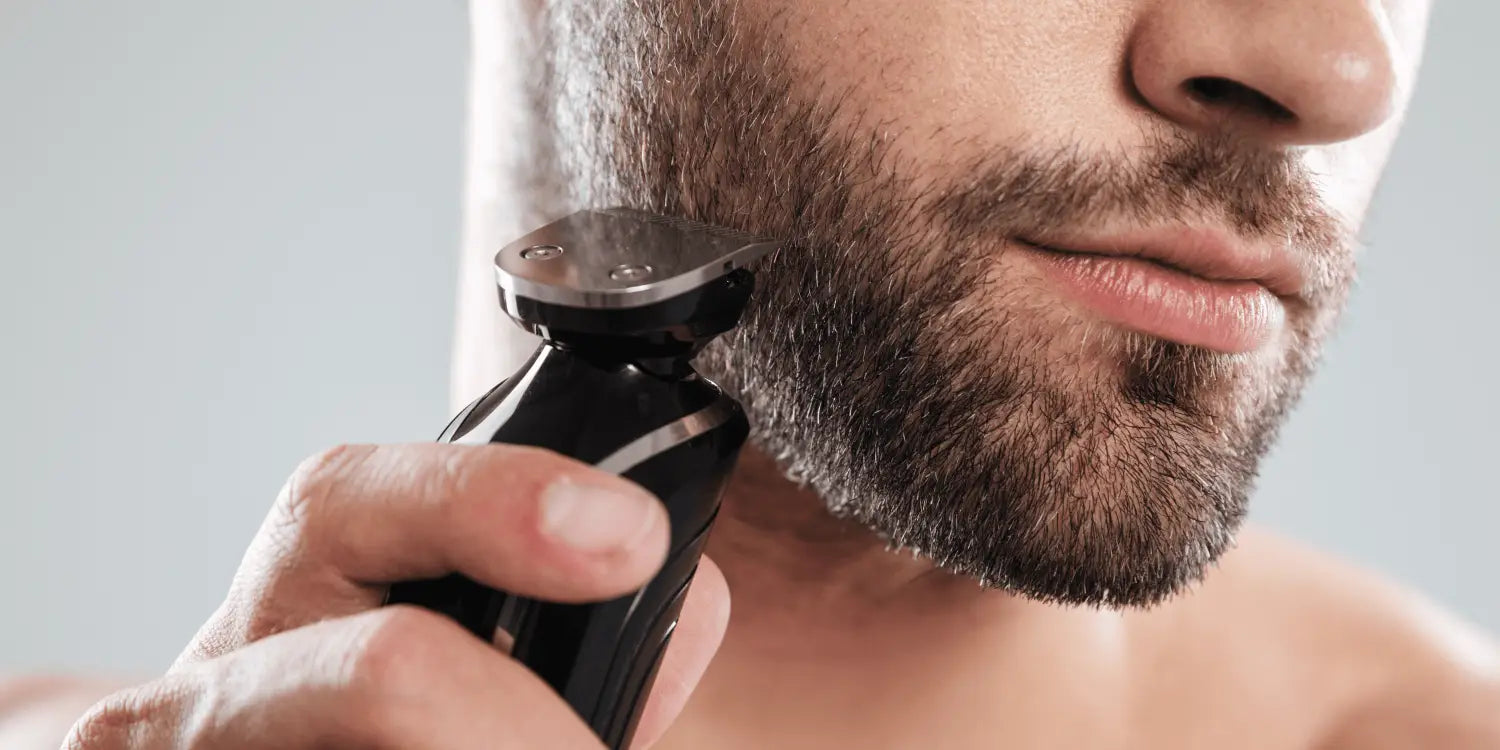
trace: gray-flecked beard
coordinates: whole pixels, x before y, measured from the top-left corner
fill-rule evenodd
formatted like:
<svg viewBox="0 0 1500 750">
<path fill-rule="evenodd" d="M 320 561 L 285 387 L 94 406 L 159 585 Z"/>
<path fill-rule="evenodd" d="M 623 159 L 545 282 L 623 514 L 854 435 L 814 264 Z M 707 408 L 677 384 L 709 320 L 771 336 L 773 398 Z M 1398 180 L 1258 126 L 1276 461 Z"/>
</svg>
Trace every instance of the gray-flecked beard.
<svg viewBox="0 0 1500 750">
<path fill-rule="evenodd" d="M 813 487 L 837 516 L 857 519 L 897 547 L 915 550 L 961 575 L 1043 600 L 1110 605 L 1154 603 L 1194 580 L 1233 542 L 1261 458 L 1301 389 L 1352 280 L 1352 257 L 1340 226 L 1321 209 L 1306 176 L 1289 156 L 1234 141 L 1162 131 L 1138 159 L 1092 158 L 1063 143 L 1051 148 L 1005 147 L 943 170 L 949 180 L 920 189 L 886 129 L 868 126 L 849 91 L 829 90 L 798 70 L 777 43 L 776 22 L 752 29 L 722 3 L 705 0 L 557 0 L 535 18 L 533 174 L 549 175 L 529 197 L 535 214 L 557 216 L 582 207 L 623 204 L 785 238 L 786 246 L 759 269 L 755 297 L 741 327 L 712 345 L 698 366 L 743 401 L 753 423 L 753 438 L 792 478 Z M 1219 215 L 1246 236 L 1285 238 L 1316 262 L 1306 292 L 1287 304 L 1291 342 L 1274 365 L 1251 369 L 1244 359 L 1116 330 L 1044 322 L 1027 290 L 993 273 L 1008 240 L 1111 217 L 1153 220 Z M 1092 336 L 1073 358 L 1056 355 L 1057 341 Z"/>
</svg>

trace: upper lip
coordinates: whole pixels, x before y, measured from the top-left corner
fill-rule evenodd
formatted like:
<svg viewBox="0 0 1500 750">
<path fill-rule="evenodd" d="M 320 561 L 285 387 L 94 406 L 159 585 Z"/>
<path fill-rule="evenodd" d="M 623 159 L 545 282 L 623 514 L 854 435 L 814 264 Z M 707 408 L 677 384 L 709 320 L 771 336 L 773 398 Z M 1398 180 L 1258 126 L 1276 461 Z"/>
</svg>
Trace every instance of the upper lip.
<svg viewBox="0 0 1500 750">
<path fill-rule="evenodd" d="M 1044 237 L 1020 237 L 1023 242 L 1046 250 L 1106 256 L 1142 258 L 1203 279 L 1218 281 L 1254 281 L 1281 298 L 1300 295 L 1307 278 L 1288 244 L 1271 241 L 1249 242 L 1216 228 L 1199 226 L 1180 226 L 1159 229 L 1141 229 L 1097 235 L 1067 234 Z"/>
</svg>

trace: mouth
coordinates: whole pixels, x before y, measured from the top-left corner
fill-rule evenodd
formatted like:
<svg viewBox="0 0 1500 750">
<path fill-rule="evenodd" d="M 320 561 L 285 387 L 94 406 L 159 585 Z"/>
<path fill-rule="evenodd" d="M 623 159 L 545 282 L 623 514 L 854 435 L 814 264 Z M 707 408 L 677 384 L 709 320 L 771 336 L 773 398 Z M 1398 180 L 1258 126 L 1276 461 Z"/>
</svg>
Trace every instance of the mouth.
<svg viewBox="0 0 1500 750">
<path fill-rule="evenodd" d="M 1170 232 L 1125 234 L 1106 237 L 1015 238 L 1016 247 L 1034 259 L 1045 277 L 1064 295 L 1106 321 L 1137 332 L 1186 345 L 1234 354 L 1251 352 L 1276 339 L 1286 324 L 1287 303 L 1300 293 L 1304 279 L 1286 249 L 1237 243 L 1211 230 L 1178 230 Z"/>
</svg>

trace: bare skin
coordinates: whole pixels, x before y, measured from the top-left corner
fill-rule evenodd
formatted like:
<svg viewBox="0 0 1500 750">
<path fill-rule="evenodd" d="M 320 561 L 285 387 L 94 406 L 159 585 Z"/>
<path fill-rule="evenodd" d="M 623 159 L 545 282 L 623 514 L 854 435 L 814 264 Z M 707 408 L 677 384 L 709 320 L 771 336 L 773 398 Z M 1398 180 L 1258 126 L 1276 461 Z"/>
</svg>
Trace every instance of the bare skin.
<svg viewBox="0 0 1500 750">
<path fill-rule="evenodd" d="M 734 616 L 723 644 L 688 707 L 658 748 L 854 747 L 1035 748 L 1234 748 L 1320 750 L 1403 748 L 1491 748 L 1500 743 L 1500 654 L 1491 642 L 1411 593 L 1261 529 L 1243 531 L 1237 548 L 1194 590 L 1152 610 L 1120 612 L 1044 605 L 977 587 L 906 555 L 889 553 L 862 529 L 821 515 L 818 506 L 788 487 L 779 492 L 763 457 L 751 456 L 710 548 L 734 594 Z"/>
<path fill-rule="evenodd" d="M 1200 584 L 1151 609 L 1115 611 L 1039 604 L 947 573 L 908 553 L 887 551 L 867 528 L 828 516 L 820 499 L 786 481 L 764 456 L 749 450 L 734 480 L 704 566 L 642 724 L 639 745 L 663 748 L 1240 748 L 1304 750 L 1471 749 L 1500 747 L 1500 656 L 1493 643 L 1415 595 L 1259 529 L 1247 529 Z M 86 712 L 66 740 L 73 750 L 159 750 L 210 747 L 598 747 L 582 725 L 545 687 L 502 655 L 433 615 L 406 609 L 378 609 L 383 583 L 456 570 L 493 585 L 562 601 L 601 598 L 629 590 L 648 578 L 664 551 L 662 520 L 632 527 L 594 505 L 563 527 L 634 530 L 623 537 L 568 540 L 549 532 L 544 509 L 556 483 L 616 488 L 615 509 L 639 493 L 573 462 L 528 449 L 403 446 L 337 450 L 311 460 L 292 478 L 248 553 L 224 603 L 164 677 L 124 688 Z M 875 122 L 892 123 L 891 147 L 927 179 L 941 180 L 946 157 L 1017 142 L 1130 155 L 1155 128 L 1204 133 L 1227 127 L 1270 148 L 1283 148 L 1320 175 L 1317 200 L 1350 226 L 1362 217 L 1416 76 L 1426 0 L 1087 0 L 1059 3 L 744 0 L 734 4 L 751 20 L 786 20 L 788 58 L 802 81 L 843 93 Z M 508 372 L 524 343 L 497 314 L 486 266 L 494 247 L 541 218 L 518 206 L 541 191 L 517 153 L 518 46 L 502 34 L 539 3 L 475 0 L 472 164 L 455 389 L 460 402 Z M 86 705 L 118 685 L 27 680 L 0 690 L 0 746 L 53 748 Z M 1268 118 L 1253 96 L 1210 107 L 1184 93 L 1190 76 L 1230 78 L 1294 114 Z M 1047 333 L 1063 303 L 1018 276 L 984 304 L 1025 301 L 1023 321 Z"/>
<path fill-rule="evenodd" d="M 1124 612 L 1044 605 L 974 585 L 906 554 L 889 552 L 864 529 L 833 518 L 752 450 L 737 474 L 701 573 L 642 725 L 640 748 L 1006 747 L 1371 749 L 1417 747 L 1490 749 L 1500 738 L 1500 651 L 1418 598 L 1260 530 L 1251 530 L 1200 587 L 1152 610 Z M 378 609 L 381 582 L 457 569 L 492 584 L 562 600 L 606 597 L 649 575 L 662 554 L 664 524 L 643 504 L 644 527 L 607 517 L 605 525 L 630 531 L 619 538 L 594 537 L 586 551 L 545 533 L 541 503 L 553 481 L 631 490 L 574 462 L 529 449 L 410 446 L 342 448 L 312 459 L 291 479 L 252 546 L 225 602 L 164 678 L 128 687 L 93 707 L 71 732 L 65 747 L 102 750 L 204 747 L 470 747 L 478 735 L 502 747 L 597 747 L 585 728 L 549 690 L 497 652 L 437 617 L 404 608 Z M 14 683 L 0 699 L 6 748 L 52 748 L 86 706 L 113 687 L 108 682 L 31 681 Z"/>
<path fill-rule="evenodd" d="M 80 750 L 199 748 L 465 748 L 474 746 L 572 748 L 598 747 L 591 730 L 540 680 L 497 650 L 439 615 L 408 607 L 380 607 L 387 583 L 460 572 L 492 586 L 558 602 L 608 599 L 639 588 L 667 554 L 667 515 L 655 497 L 625 480 L 549 452 L 520 446 L 344 446 L 311 458 L 290 478 L 247 553 L 226 598 L 164 676 L 112 693 L 77 719 L 90 686 L 17 684 L 1 736 L 7 748 L 56 747 L 64 726 L 76 718 L 63 746 Z M 699 678 L 727 626 L 728 593 L 712 562 L 702 566 L 638 733 L 648 744 L 663 732 Z"/>
</svg>

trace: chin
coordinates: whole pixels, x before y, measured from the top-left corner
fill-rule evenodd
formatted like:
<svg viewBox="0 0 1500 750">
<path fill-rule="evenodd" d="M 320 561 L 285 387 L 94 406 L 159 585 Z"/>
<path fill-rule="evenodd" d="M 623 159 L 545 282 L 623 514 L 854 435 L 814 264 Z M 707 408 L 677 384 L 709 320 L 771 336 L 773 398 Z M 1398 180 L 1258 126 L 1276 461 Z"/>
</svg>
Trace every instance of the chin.
<svg viewBox="0 0 1500 750">
<path fill-rule="evenodd" d="M 1025 278 L 1004 277 L 1004 283 L 985 283 L 929 316 L 841 315 L 862 329 L 833 331 L 825 342 L 808 322 L 830 317 L 797 310 L 754 319 L 731 345 L 708 353 L 707 368 L 746 402 L 758 443 L 794 478 L 813 487 L 834 515 L 857 520 L 896 548 L 918 552 L 938 565 L 996 588 L 1051 602 L 1111 606 L 1149 606 L 1193 583 L 1233 543 L 1260 463 L 1306 372 L 1293 348 L 1268 345 L 1249 353 L 1228 354 L 1156 338 L 1091 318 Z"/>
</svg>

